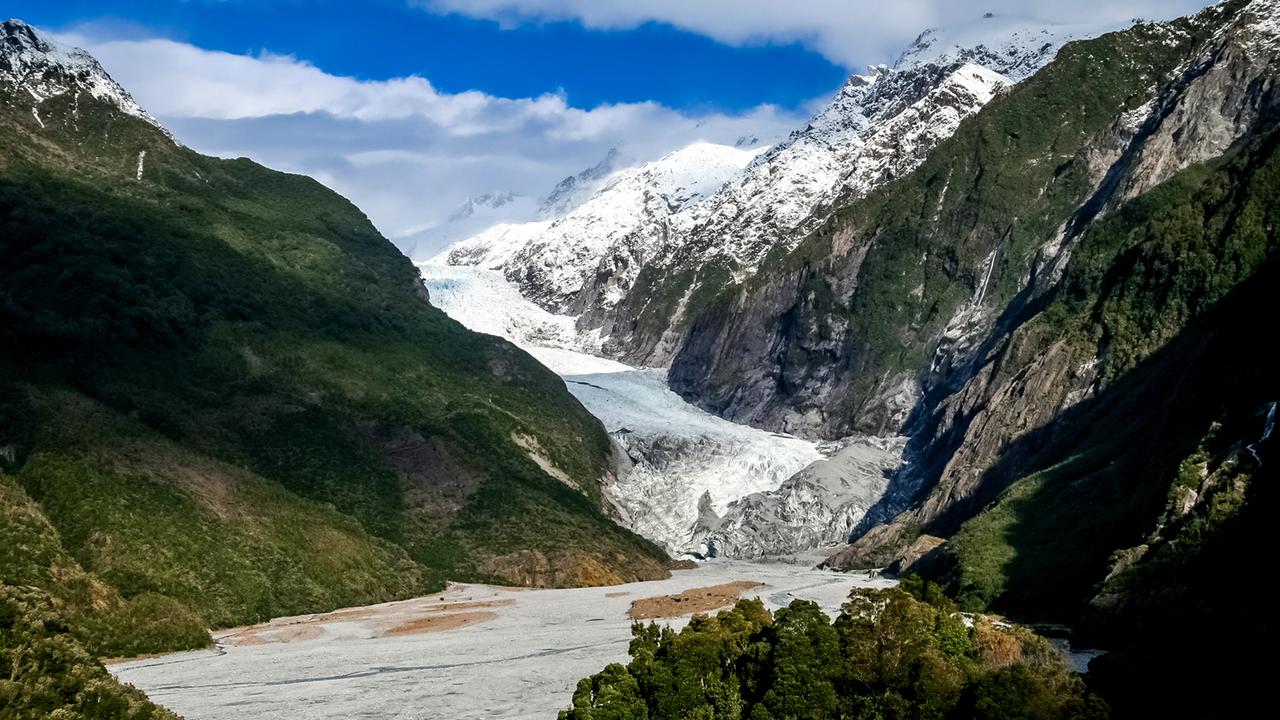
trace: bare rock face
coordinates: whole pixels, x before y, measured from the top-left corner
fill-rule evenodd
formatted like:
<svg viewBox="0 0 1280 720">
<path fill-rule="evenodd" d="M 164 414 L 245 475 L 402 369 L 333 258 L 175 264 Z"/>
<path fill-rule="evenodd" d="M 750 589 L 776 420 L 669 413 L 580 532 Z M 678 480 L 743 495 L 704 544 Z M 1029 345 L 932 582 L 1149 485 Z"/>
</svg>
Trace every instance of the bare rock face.
<svg viewBox="0 0 1280 720">
<path fill-rule="evenodd" d="M 908 570 L 922 561 L 946 542 L 944 538 L 925 534 L 917 538 L 909 545 L 894 556 L 887 568 L 890 572 L 900 573 Z"/>
<path fill-rule="evenodd" d="M 485 479 L 484 473 L 473 466 L 444 439 L 437 437 L 426 438 L 409 427 L 388 428 L 367 424 L 362 427 L 362 431 L 369 442 L 398 474 L 405 489 L 405 503 L 415 512 L 433 519 L 451 518 L 464 507 L 466 502 L 480 487 Z"/>
</svg>

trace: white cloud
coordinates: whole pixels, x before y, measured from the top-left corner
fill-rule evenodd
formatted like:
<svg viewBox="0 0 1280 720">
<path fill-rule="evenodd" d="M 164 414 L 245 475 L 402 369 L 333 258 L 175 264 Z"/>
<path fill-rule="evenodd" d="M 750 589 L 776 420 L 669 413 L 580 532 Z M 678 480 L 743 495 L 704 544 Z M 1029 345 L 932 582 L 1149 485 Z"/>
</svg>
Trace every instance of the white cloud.
<svg viewBox="0 0 1280 720">
<path fill-rule="evenodd" d="M 590 28 L 616 30 L 633 28 L 646 22 L 662 22 L 733 45 L 773 42 L 798 42 L 819 52 L 832 61 L 857 70 L 867 63 L 891 61 L 899 50 L 924 28 L 968 22 L 988 12 L 1053 22 L 1106 24 L 1136 18 L 1161 19 L 1182 15 L 1209 4 L 1209 0 L 967 0 L 675 0 L 433 0 L 409 0 L 413 4 L 434 12 L 455 13 L 469 17 L 496 20 L 508 26 L 549 21 L 576 21 Z"/>
<path fill-rule="evenodd" d="M 739 115 L 715 114 L 692 116 L 652 102 L 606 105 L 590 109 L 571 108 L 563 96 L 551 94 L 533 98 L 500 98 L 480 92 L 444 93 L 420 76 L 373 82 L 333 75 L 295 58 L 276 55 L 235 55 L 163 39 L 100 39 L 89 33 L 69 33 L 60 39 L 86 48 L 145 107 L 193 149 L 220 156 L 247 156 L 274 168 L 312 175 L 358 204 L 384 233 L 393 238 L 444 219 L 469 196 L 504 189 L 538 197 L 562 178 L 594 164 L 613 146 L 622 146 L 630 157 L 649 159 L 698 139 L 731 143 L 741 135 L 782 136 L 806 118 L 765 105 Z"/>
</svg>

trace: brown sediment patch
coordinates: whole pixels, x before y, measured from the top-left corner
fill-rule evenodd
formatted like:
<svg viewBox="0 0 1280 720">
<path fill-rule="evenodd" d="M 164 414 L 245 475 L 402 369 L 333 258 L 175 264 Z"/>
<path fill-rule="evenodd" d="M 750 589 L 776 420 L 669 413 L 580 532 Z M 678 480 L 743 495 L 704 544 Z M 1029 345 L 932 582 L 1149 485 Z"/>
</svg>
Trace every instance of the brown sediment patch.
<svg viewBox="0 0 1280 720">
<path fill-rule="evenodd" d="M 229 636 L 221 640 L 222 644 L 237 647 L 257 646 L 267 644 L 267 641 L 257 634 L 251 633 Z"/>
<path fill-rule="evenodd" d="M 365 627 L 356 636 L 375 637 L 447 630 L 498 617 L 495 612 L 486 611 L 515 604 L 515 599 L 481 595 L 481 600 L 470 594 L 455 593 L 452 597 L 437 595 L 392 602 L 374 606 L 346 608 L 324 613 L 277 618 L 265 623 L 216 631 L 213 636 L 216 642 L 232 647 L 255 646 L 315 639 L 327 635 L 326 626 L 337 623 L 355 623 Z M 343 630 L 337 636 L 344 637 L 348 634 Z"/>
<path fill-rule="evenodd" d="M 260 636 L 270 643 L 315 639 L 321 637 L 325 634 L 324 629 L 317 625 L 304 624 L 304 625 L 293 626 L 278 630 L 271 630 Z"/>
<path fill-rule="evenodd" d="M 633 601 L 628 612 L 628 617 L 636 619 L 674 618 L 696 613 L 714 610 L 733 604 L 744 591 L 765 585 L 756 581 L 736 581 L 719 585 L 692 589 L 676 594 L 646 598 Z"/>
<path fill-rule="evenodd" d="M 605 597 L 609 598 L 625 596 L 632 594 L 627 591 L 620 591 L 618 592 L 609 592 L 605 594 Z"/>
<path fill-rule="evenodd" d="M 390 637 L 450 630 L 497 618 L 497 614 L 490 611 L 472 611 L 448 614 L 423 616 L 400 624 L 387 630 L 382 636 Z"/>
<path fill-rule="evenodd" d="M 314 617 L 314 622 L 336 622 L 362 620 L 369 619 L 375 616 L 377 609 L 370 607 L 340 610 L 318 615 Z"/>
<path fill-rule="evenodd" d="M 668 568 L 672 570 L 693 570 L 698 568 L 698 564 L 694 561 L 689 559 L 681 559 L 677 560 L 673 560 L 668 564 Z"/>
<path fill-rule="evenodd" d="M 422 604 L 423 600 L 400 601 L 380 607 L 367 607 L 339 610 L 314 616 L 305 621 L 319 623 L 370 620 L 375 620 L 408 612 L 449 612 L 474 609 L 508 606 L 514 604 L 514 599 L 442 601 L 436 598 L 428 598 L 428 604 Z"/>
<path fill-rule="evenodd" d="M 455 611 L 509 606 L 514 604 L 514 599 L 499 599 L 501 600 L 452 602 L 431 605 L 422 609 L 429 612 L 453 612 Z"/>
<path fill-rule="evenodd" d="M 113 665 L 142 660 L 153 659 L 162 657 L 171 653 L 145 653 L 139 655 L 128 657 L 117 657 L 99 658 L 99 662 L 105 666 Z"/>
<path fill-rule="evenodd" d="M 242 633 L 238 633 L 222 638 L 224 644 L 238 647 L 299 641 L 316 639 L 324 636 L 325 632 L 321 626 L 303 623 L 298 623 L 281 627 L 263 626 L 255 626 Z"/>
</svg>

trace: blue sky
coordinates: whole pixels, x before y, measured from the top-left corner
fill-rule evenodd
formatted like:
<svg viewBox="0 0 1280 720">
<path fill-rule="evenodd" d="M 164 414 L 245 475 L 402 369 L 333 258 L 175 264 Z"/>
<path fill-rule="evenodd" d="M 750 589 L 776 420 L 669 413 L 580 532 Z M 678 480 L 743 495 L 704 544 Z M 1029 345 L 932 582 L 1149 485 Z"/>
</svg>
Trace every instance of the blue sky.
<svg viewBox="0 0 1280 720">
<path fill-rule="evenodd" d="M 91 25 L 98 31 L 124 37 L 158 35 L 209 49 L 252 54 L 265 51 L 305 60 L 331 73 L 375 81 L 420 74 L 444 92 L 476 90 L 503 97 L 528 97 L 562 90 L 571 106 L 589 108 L 604 103 L 655 101 L 671 107 L 696 111 L 740 111 L 768 102 L 793 109 L 837 87 L 847 70 L 797 42 L 761 42 L 738 48 L 664 23 L 648 22 L 627 30 L 589 29 L 574 21 L 552 21 L 503 26 L 498 21 L 430 11 L 399 0 L 355 2 L 332 0 L 299 0 L 239 2 L 128 0 L 19 0 L 5 3 L 7 12 L 36 25 L 56 30 Z"/>
<path fill-rule="evenodd" d="M 225 157 L 247 156 L 277 169 L 311 175 L 357 203 L 383 232 L 408 250 L 422 231 L 445 219 L 469 197 L 498 190 L 539 198 L 561 179 L 593 165 L 614 147 L 638 163 L 698 141 L 767 144 L 802 126 L 851 72 L 895 58 L 923 29 L 981 26 L 986 12 L 1021 22 L 1125 27 L 1134 16 L 1155 19 L 1184 14 L 1208 3 L 1204 0 L 642 0 L 6 0 L 0 15 L 20 18 L 90 53 L 182 142 L 199 151 Z"/>
</svg>

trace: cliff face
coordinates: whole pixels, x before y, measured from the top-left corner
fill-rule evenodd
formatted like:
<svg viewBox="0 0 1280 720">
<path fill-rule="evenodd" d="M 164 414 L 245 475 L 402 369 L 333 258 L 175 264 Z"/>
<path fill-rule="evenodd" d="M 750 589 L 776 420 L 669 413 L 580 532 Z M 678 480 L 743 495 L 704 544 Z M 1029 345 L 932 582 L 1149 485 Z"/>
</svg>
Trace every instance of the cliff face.
<svg viewBox="0 0 1280 720">
<path fill-rule="evenodd" d="M 909 465 L 854 534 L 858 541 L 831 561 L 840 566 L 883 564 L 923 532 L 949 536 L 1013 485 L 1045 466 L 1044 447 L 1071 409 L 1100 397 L 1266 265 L 1277 247 L 1269 194 L 1272 130 L 1280 109 L 1276 80 L 1280 64 L 1280 9 L 1272 0 L 1221 4 L 1192 18 L 1125 31 L 1065 47 L 1054 62 L 966 122 L 912 174 L 839 211 L 792 252 L 772 254 L 757 277 L 714 298 L 694 319 L 669 375 L 674 389 L 714 412 L 756 425 L 825 437 L 861 432 L 910 434 Z M 1153 420 L 1119 404 L 1110 407 L 1139 423 Z M 1160 367 L 1173 375 L 1183 372 L 1176 358 Z M 1137 510 L 1119 525 L 1146 517 Z"/>
</svg>

